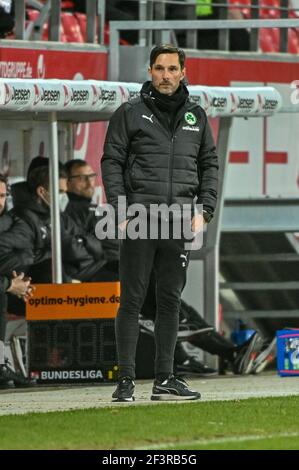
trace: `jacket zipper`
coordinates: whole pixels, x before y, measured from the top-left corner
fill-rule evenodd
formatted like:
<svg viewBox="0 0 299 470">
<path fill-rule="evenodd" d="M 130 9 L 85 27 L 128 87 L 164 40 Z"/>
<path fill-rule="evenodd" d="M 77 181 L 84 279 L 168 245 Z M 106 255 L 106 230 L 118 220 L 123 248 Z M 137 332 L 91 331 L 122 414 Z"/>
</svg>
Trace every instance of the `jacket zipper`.
<svg viewBox="0 0 299 470">
<path fill-rule="evenodd" d="M 168 185 L 167 200 L 167 204 L 169 205 L 171 204 L 172 196 L 172 176 L 173 172 L 174 152 L 174 141 L 176 137 L 174 133 L 172 134 L 171 135 L 171 148 L 168 171 Z M 196 108 L 196 104 L 192 102 L 191 106 L 190 106 L 177 116 L 174 127 L 173 132 L 175 132 L 181 119 L 185 112 L 187 112 L 194 108 Z M 157 122 L 161 130 L 162 130 L 169 136 L 166 129 L 160 122 L 159 118 L 157 118 Z M 151 109 L 150 102 L 150 98 L 148 101 L 149 105 L 148 107 Z"/>
<path fill-rule="evenodd" d="M 177 129 L 182 117 L 186 111 L 187 110 L 185 110 L 180 113 L 179 113 L 175 122 L 174 121 L 173 133 L 171 137 L 171 149 L 169 165 L 168 182 L 167 204 L 170 205 L 172 201 L 172 178 L 173 174 L 174 154 L 174 142 L 176 138 L 176 137 L 175 133 Z M 194 109 L 195 105 L 190 107 L 190 109 Z"/>
<path fill-rule="evenodd" d="M 172 196 L 172 176 L 173 172 L 174 152 L 174 144 L 175 136 L 173 133 L 171 140 L 171 149 L 169 163 L 168 183 L 168 189 L 167 200 L 167 204 L 169 205 L 171 204 Z"/>
<path fill-rule="evenodd" d="M 179 113 L 174 124 L 173 133 L 171 139 L 171 149 L 169 165 L 168 189 L 167 200 L 167 204 L 170 205 L 172 200 L 172 177 L 173 173 L 174 153 L 174 141 L 176 137 L 175 133 L 183 115 L 188 111 L 196 107 L 195 103 L 194 105 L 189 106 L 189 109 L 185 109 Z"/>
</svg>

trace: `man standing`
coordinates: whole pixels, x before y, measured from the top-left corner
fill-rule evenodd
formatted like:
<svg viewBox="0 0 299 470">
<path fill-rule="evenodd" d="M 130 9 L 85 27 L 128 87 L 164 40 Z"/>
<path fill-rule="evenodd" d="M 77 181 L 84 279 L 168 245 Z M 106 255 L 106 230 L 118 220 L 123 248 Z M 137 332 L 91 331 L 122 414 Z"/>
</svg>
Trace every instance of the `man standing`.
<svg viewBox="0 0 299 470">
<path fill-rule="evenodd" d="M 149 72 L 151 80 L 143 85 L 140 97 L 122 105 L 112 116 L 107 134 L 102 162 L 102 174 L 108 203 L 117 208 L 119 196 L 125 197 L 127 204 L 139 203 L 144 205 L 149 214 L 152 204 L 171 206 L 175 203 L 181 207 L 186 204 L 193 206 L 196 197 L 197 203 L 203 205 L 203 213 L 195 213 L 190 221 L 191 229 L 195 234 L 212 218 L 217 196 L 217 156 L 206 114 L 202 108 L 189 101 L 187 88 L 182 82 L 185 76 L 185 51 L 169 45 L 160 45 L 151 50 Z M 173 236 L 167 239 L 159 235 L 158 239 L 135 239 L 123 238 L 120 251 L 120 270 L 121 292 L 120 306 L 116 320 L 116 336 L 119 366 L 119 384 L 113 395 L 114 401 L 134 401 L 135 356 L 138 333 L 138 318 L 148 286 L 151 270 L 155 269 L 156 283 L 157 311 L 155 325 L 155 341 L 156 345 L 155 372 L 152 400 L 192 400 L 200 398 L 200 393 L 189 389 L 186 383 L 173 375 L 173 360 L 178 328 L 181 293 L 185 284 L 188 259 L 184 238 L 177 239 Z M 131 223 L 127 220 L 118 220 L 120 230 L 125 231 Z M 164 221 L 161 217 L 159 221 L 160 227 Z"/>
</svg>

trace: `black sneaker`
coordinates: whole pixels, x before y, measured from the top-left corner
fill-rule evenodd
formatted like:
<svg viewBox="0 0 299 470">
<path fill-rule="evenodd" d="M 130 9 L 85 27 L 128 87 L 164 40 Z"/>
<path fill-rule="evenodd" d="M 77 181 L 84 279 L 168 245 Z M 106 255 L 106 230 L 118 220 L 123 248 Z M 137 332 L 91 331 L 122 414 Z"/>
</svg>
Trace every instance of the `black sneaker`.
<svg viewBox="0 0 299 470">
<path fill-rule="evenodd" d="M 118 402 L 132 402 L 135 400 L 134 395 L 135 383 L 131 377 L 125 377 L 121 379 L 120 380 L 116 389 L 112 395 L 113 400 L 111 401 Z"/>
<path fill-rule="evenodd" d="M 196 400 L 201 398 L 201 394 L 199 392 L 195 391 L 189 389 L 187 383 L 182 379 L 176 377 L 172 375 L 167 379 L 161 382 L 157 380 L 155 380 L 152 391 L 151 400 L 160 401 L 183 400 Z"/>
<path fill-rule="evenodd" d="M 10 367 L 9 362 L 10 361 L 6 360 L 6 363 L 0 365 L 0 378 L 2 381 L 6 381 L 8 382 L 12 381 L 14 383 L 15 387 L 30 387 L 36 385 L 36 381 L 27 378 L 22 376 L 21 374 L 16 372 Z"/>
</svg>

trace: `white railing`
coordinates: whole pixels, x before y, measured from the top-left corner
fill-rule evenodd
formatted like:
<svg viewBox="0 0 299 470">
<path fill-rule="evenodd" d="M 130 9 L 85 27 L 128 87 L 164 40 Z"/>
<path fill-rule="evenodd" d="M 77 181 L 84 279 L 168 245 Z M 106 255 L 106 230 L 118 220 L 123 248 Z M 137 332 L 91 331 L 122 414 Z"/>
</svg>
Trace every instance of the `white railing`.
<svg viewBox="0 0 299 470">
<path fill-rule="evenodd" d="M 63 112 L 74 111 L 91 113 L 96 112 L 98 119 L 106 120 L 122 103 L 139 95 L 141 85 L 137 83 L 127 83 L 109 82 L 89 80 L 85 81 L 22 79 L 0 79 L 0 111 Z M 282 99 L 280 94 L 274 87 L 218 87 L 188 86 L 191 100 L 202 106 L 210 117 L 220 116 L 225 117 L 232 116 L 236 117 L 241 116 L 269 116 L 282 109 Z"/>
</svg>

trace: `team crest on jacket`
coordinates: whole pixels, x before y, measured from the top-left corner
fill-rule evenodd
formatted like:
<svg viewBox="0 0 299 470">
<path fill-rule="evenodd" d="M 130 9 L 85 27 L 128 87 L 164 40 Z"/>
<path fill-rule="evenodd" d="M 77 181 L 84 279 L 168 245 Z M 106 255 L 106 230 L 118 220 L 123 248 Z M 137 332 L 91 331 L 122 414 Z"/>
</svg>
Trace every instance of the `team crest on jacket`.
<svg viewBox="0 0 299 470">
<path fill-rule="evenodd" d="M 187 124 L 191 125 L 195 125 L 197 121 L 197 119 L 195 115 L 191 112 L 186 112 L 184 116 L 185 120 L 187 123 Z"/>
</svg>

